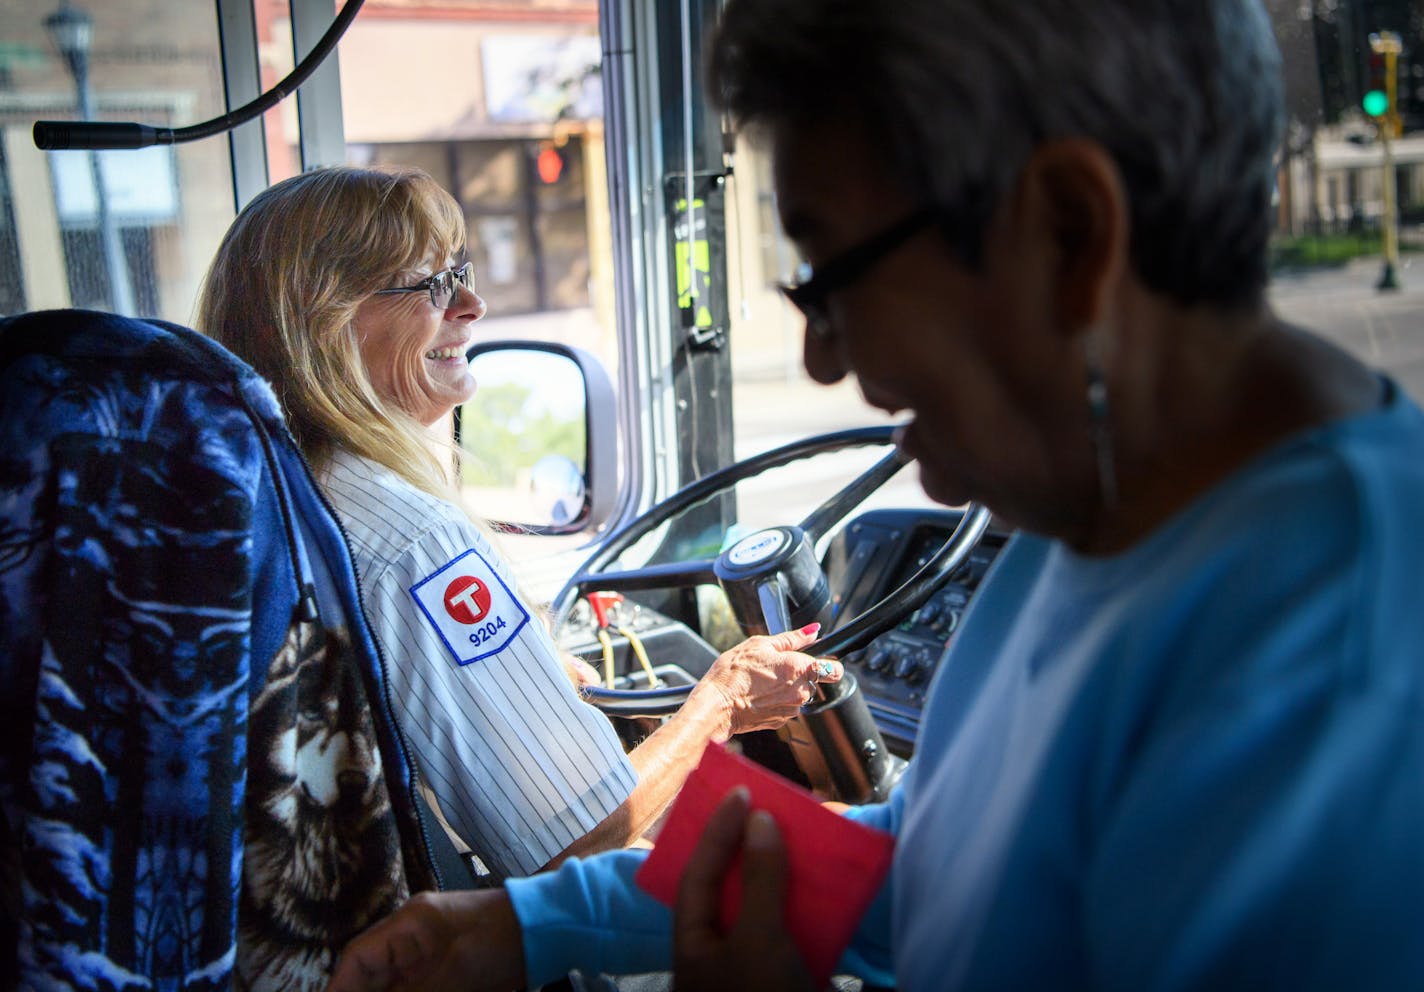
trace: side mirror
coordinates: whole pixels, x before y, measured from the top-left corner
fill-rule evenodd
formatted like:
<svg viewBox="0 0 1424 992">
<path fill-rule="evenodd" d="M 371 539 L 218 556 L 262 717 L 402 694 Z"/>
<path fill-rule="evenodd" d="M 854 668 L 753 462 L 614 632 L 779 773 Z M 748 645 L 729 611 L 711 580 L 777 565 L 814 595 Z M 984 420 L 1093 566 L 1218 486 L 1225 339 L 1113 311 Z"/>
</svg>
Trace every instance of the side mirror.
<svg viewBox="0 0 1424 992">
<path fill-rule="evenodd" d="M 535 534 L 572 534 L 599 527 L 612 512 L 617 498 L 616 407 L 612 382 L 600 362 L 587 351 L 560 343 L 536 341 L 497 341 L 476 344 L 466 353 L 478 388 L 473 398 L 455 411 L 455 437 L 462 450 L 462 487 L 475 513 L 495 524 Z"/>
</svg>

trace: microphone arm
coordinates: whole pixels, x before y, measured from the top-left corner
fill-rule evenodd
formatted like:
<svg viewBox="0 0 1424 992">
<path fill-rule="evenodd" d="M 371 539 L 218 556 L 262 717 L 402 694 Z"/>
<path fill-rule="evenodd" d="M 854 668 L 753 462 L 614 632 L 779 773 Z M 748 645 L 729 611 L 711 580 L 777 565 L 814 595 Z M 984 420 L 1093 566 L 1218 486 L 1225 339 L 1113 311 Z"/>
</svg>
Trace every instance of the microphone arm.
<svg viewBox="0 0 1424 992">
<path fill-rule="evenodd" d="M 200 123 L 175 129 L 134 123 L 82 121 L 37 121 L 33 128 L 33 138 L 37 148 L 49 150 L 86 149 L 135 149 L 160 144 L 174 144 L 188 142 L 227 132 L 267 111 L 297 89 L 328 56 L 354 19 L 365 0 L 348 0 L 316 45 L 289 74 L 267 91 L 245 105 L 219 117 Z"/>
</svg>

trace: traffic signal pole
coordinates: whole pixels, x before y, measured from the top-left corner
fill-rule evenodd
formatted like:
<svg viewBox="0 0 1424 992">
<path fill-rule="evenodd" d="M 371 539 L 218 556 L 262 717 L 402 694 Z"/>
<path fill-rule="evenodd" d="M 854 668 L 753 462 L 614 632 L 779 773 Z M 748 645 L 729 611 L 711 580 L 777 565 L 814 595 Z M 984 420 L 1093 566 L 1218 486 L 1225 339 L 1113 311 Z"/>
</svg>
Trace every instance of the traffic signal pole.
<svg viewBox="0 0 1424 992">
<path fill-rule="evenodd" d="M 1402 120 L 1398 112 L 1397 95 L 1397 60 L 1402 48 L 1400 36 L 1392 31 L 1370 34 L 1369 39 L 1372 51 L 1383 56 L 1385 65 L 1383 112 L 1374 99 L 1376 91 L 1365 94 L 1365 110 L 1374 117 L 1383 152 L 1382 190 L 1384 213 L 1382 220 L 1383 250 L 1383 268 L 1376 288 L 1381 291 L 1399 290 L 1397 271 L 1399 266 L 1397 193 L 1393 143 L 1402 131 Z"/>
<path fill-rule="evenodd" d="M 1383 165 L 1384 173 L 1382 177 L 1383 183 L 1384 219 L 1382 228 L 1384 261 L 1381 276 L 1376 288 L 1382 291 L 1399 289 L 1397 271 L 1398 263 L 1398 237 L 1396 171 L 1394 164 L 1392 128 L 1386 123 L 1382 128 Z"/>
</svg>

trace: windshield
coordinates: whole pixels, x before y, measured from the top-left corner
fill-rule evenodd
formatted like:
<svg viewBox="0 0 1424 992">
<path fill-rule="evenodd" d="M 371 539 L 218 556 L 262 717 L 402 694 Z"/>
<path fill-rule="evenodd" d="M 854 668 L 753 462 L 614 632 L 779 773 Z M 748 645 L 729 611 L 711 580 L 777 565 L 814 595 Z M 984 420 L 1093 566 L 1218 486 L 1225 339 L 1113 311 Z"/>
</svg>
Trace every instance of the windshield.
<svg viewBox="0 0 1424 992">
<path fill-rule="evenodd" d="M 606 365 L 631 409 L 621 429 L 626 484 L 644 490 L 631 504 L 664 494 L 717 466 L 810 433 L 894 420 L 863 402 L 853 383 L 814 386 L 801 368 L 802 319 L 775 287 L 794 278 L 800 258 L 780 229 L 765 155 L 739 138 L 723 137 L 708 169 L 691 187 L 675 153 L 685 137 L 674 110 L 702 105 L 699 76 L 649 58 L 668 132 L 628 131 L 605 58 L 608 12 L 625 18 L 640 5 L 557 0 L 539 3 L 369 0 L 337 49 L 332 103 L 287 101 L 232 137 L 137 151 L 41 152 L 28 133 L 35 118 L 129 120 L 176 126 L 207 119 L 284 75 L 330 21 L 331 6 L 278 2 L 166 4 L 161 18 L 142 0 L 78 4 L 0 0 L 0 312 L 66 306 L 109 309 L 189 323 L 202 273 L 237 206 L 262 184 L 331 161 L 422 167 L 455 196 L 464 212 L 478 290 L 489 306 L 480 337 L 563 341 L 591 351 Z M 1424 278 L 1413 265 L 1424 215 L 1424 80 L 1417 4 L 1357 2 L 1269 3 L 1286 58 L 1290 123 L 1280 162 L 1271 302 L 1286 316 L 1327 334 L 1418 396 L 1424 395 L 1424 340 L 1418 333 Z M 693 366 L 682 392 L 662 393 L 684 358 L 705 348 L 725 361 L 730 390 Z M 619 202 L 620 167 L 660 141 L 641 201 Z M 620 295 L 658 292 L 678 311 L 647 305 L 635 326 Z M 83 17 L 82 45 L 62 50 L 61 9 Z M 1372 117 L 1365 97 L 1393 79 L 1394 102 Z M 658 453 L 691 446 L 681 468 L 657 469 Z M 685 189 L 694 189 L 693 232 L 680 225 Z M 894 498 L 921 501 L 910 472 Z M 627 254 L 618 230 L 632 230 L 639 254 Z M 697 450 L 698 439 L 720 430 L 718 445 Z M 786 497 L 788 488 L 766 483 L 766 499 Z M 803 474 L 808 497 L 821 483 Z"/>
</svg>

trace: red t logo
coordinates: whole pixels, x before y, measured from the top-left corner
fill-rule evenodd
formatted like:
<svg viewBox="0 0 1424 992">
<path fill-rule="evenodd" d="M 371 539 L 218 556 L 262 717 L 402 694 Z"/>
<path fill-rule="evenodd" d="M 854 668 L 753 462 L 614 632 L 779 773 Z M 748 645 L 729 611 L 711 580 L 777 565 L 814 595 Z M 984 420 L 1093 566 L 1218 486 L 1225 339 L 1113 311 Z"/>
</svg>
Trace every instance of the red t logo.
<svg viewBox="0 0 1424 992">
<path fill-rule="evenodd" d="M 444 596 L 444 604 L 447 612 L 451 618 L 462 624 L 472 625 L 482 620 L 489 611 L 491 602 L 490 592 L 484 583 L 472 576 L 464 576 L 454 580 L 447 586 Z"/>
</svg>

